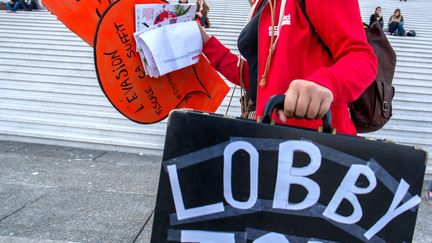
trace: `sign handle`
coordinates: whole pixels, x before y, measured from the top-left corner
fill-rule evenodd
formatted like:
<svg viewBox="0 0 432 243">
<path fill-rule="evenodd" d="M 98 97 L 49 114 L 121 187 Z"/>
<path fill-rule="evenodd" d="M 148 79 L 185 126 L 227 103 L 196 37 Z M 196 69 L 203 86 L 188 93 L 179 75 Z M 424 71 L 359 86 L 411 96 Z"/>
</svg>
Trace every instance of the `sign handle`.
<svg viewBox="0 0 432 243">
<path fill-rule="evenodd" d="M 266 123 L 269 124 L 274 122 L 271 118 L 272 112 L 276 109 L 282 109 L 282 111 L 284 107 L 284 103 L 285 95 L 275 95 L 270 98 L 266 104 L 262 120 L 262 123 Z M 332 117 L 330 109 L 323 118 L 322 121 L 323 121 L 323 125 L 319 129 L 320 132 L 330 133 L 335 134 L 336 130 L 332 128 Z"/>
</svg>

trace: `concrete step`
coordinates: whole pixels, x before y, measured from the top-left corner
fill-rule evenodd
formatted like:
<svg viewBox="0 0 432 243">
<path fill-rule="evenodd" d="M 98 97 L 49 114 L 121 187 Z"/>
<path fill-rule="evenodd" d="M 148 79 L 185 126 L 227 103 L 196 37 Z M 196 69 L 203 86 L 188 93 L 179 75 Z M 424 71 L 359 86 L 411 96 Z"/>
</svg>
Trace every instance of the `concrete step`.
<svg viewBox="0 0 432 243">
<path fill-rule="evenodd" d="M 33 67 L 37 67 L 44 68 L 49 67 L 53 69 L 69 69 L 79 71 L 95 71 L 95 67 L 94 63 L 90 62 L 91 63 L 79 63 L 67 62 L 63 60 L 61 61 L 51 61 L 26 59 L 22 59 L 14 58 L 16 59 L 6 58 L 0 58 L 0 63 L 10 63 L 14 65 L 22 68 Z"/>
<path fill-rule="evenodd" d="M 422 80 L 430 80 L 429 78 L 430 76 L 426 74 L 418 74 L 410 72 L 411 73 L 405 72 L 406 73 L 395 72 L 394 78 L 395 76 L 396 80 L 397 78 L 404 79 Z"/>
<path fill-rule="evenodd" d="M 88 47 L 88 45 L 82 41 L 74 40 L 52 40 L 46 39 L 44 40 L 40 39 L 36 42 L 39 44 L 59 45 L 70 46 L 79 46 Z M 30 37 L 26 38 L 19 38 L 13 39 L 6 37 L 0 37 L 0 42 L 5 43 L 11 43 L 15 45 L 20 44 L 28 44 L 33 45 L 36 41 L 36 40 Z"/>
<path fill-rule="evenodd" d="M 80 46 L 62 45 L 54 45 L 39 43 L 18 43 L 4 42 L 0 42 L 0 48 L 4 48 L 23 49 L 32 49 L 53 50 L 57 50 L 67 52 L 67 51 L 74 52 L 89 52 L 93 51 L 93 48 L 84 45 Z"/>
<path fill-rule="evenodd" d="M 0 108 L 13 113 L 13 111 L 19 111 L 20 116 L 28 112 L 35 112 L 40 114 L 44 114 L 44 116 L 37 116 L 46 118 L 45 114 L 49 115 L 50 119 L 59 119 L 63 120 L 67 117 L 71 117 L 72 121 L 77 119 L 81 121 L 81 116 L 86 118 L 85 121 L 91 123 L 95 119 L 99 119 L 100 124 L 104 123 L 113 124 L 120 126 L 132 127 L 136 130 L 144 130 L 148 127 L 139 124 L 131 122 L 118 112 L 114 107 L 110 106 L 85 105 L 64 103 L 59 105 L 48 102 L 41 101 L 17 100 L 12 104 L 0 103 Z M 161 122 L 151 125 L 151 129 L 156 129 L 160 132 L 165 130 L 167 124 L 166 120 L 161 121 Z M 0 101 L 5 101 L 5 99 L 0 98 Z"/>
<path fill-rule="evenodd" d="M 431 68 L 427 68 L 413 67 L 405 66 L 401 64 L 397 64 L 396 67 L 396 72 L 400 72 L 411 73 L 421 75 L 423 74 L 426 75 L 430 74 L 432 70 Z"/>
<path fill-rule="evenodd" d="M 7 90 L 18 90 L 27 91 L 50 92 L 54 92 L 64 94 L 71 94 L 95 96 L 101 96 L 101 91 L 99 87 L 84 86 L 68 84 L 60 84 L 41 82 L 33 82 L 29 83 L 28 81 L 9 81 L 0 79 L 0 89 Z"/>
<path fill-rule="evenodd" d="M 397 57 L 397 61 L 404 62 L 408 62 L 414 65 L 421 64 L 432 64 L 432 59 L 430 58 L 424 57 L 420 57 L 413 55 L 398 55 Z"/>
<path fill-rule="evenodd" d="M 24 52 L 19 53 L 15 52 L 0 52 L 0 59 L 6 61 L 1 63 L 17 63 L 17 61 L 38 61 L 55 62 L 59 62 L 59 57 L 54 55 L 40 55 L 38 56 L 38 60 L 35 60 L 35 55 L 33 54 L 28 53 Z M 93 65 L 94 67 L 94 58 L 92 57 L 86 57 L 66 56 L 62 56 L 61 60 L 60 61 L 66 63 L 83 65 L 87 66 L 88 65 Z"/>
<path fill-rule="evenodd" d="M 62 60 L 63 57 L 68 57 L 89 58 L 93 58 L 93 51 L 87 50 L 89 51 L 68 51 L 49 49 L 23 49 L 13 48 L 8 46 L 8 47 L 2 49 L 2 53 L 12 55 L 12 56 L 16 54 L 30 54 L 36 56 L 34 57 L 41 56 L 54 56 L 58 58 L 58 60 Z M 1 45 L 0 43 L 0 47 L 1 49 Z"/>
<path fill-rule="evenodd" d="M 81 115 L 91 117 L 103 117 L 111 119 L 122 119 L 123 117 L 115 108 L 107 106 L 74 104 L 70 103 L 61 103 L 60 105 L 47 101 L 40 100 L 40 101 L 24 99 L 14 99 L 9 96 L 8 100 L 4 98 L 0 98 L 0 105 L 1 109 L 16 110 L 27 111 L 31 111 L 45 113 L 50 113 L 66 115 Z M 10 103 L 6 103 L 7 100 Z"/>
<path fill-rule="evenodd" d="M 429 111 L 413 110 L 409 110 L 411 111 L 395 109 L 393 111 L 393 117 L 394 117 L 400 120 L 416 121 L 427 122 L 432 122 L 432 117 L 428 115 L 430 114 Z M 432 135 L 432 134 L 428 134 L 431 135 Z"/>
<path fill-rule="evenodd" d="M 1 127 L 8 131 L 8 137 L 26 138 L 31 139 L 28 141 L 40 141 L 45 144 L 54 143 L 51 141 L 67 141 L 62 143 L 67 146 L 77 146 L 80 144 L 85 143 L 89 145 L 105 147 L 111 150 L 118 151 L 125 151 L 138 153 L 139 151 L 141 153 L 158 154 L 156 153 L 164 148 L 158 144 L 163 144 L 163 137 L 157 136 L 149 137 L 149 140 L 134 139 L 130 140 L 121 136 L 116 137 L 112 136 L 91 135 L 73 130 L 71 131 L 63 129 L 60 134 L 58 130 L 43 126 L 35 126 L 33 129 L 32 124 L 19 124 L 15 123 L 13 124 L 3 124 Z M 60 126 L 58 129 L 62 129 Z M 79 144 L 74 144 L 74 142 Z"/>
<path fill-rule="evenodd" d="M 106 97 L 101 94 L 97 96 L 86 96 L 84 100 L 82 97 L 84 96 L 77 94 L 67 94 L 56 92 L 46 92 L 32 91 L 9 89 L 2 89 L 0 93 L 0 98 L 5 99 L 10 99 L 14 100 L 18 99 L 51 102 L 60 104 L 64 103 L 68 104 L 89 105 L 93 105 L 110 107 L 112 106 L 109 102 Z"/>
<path fill-rule="evenodd" d="M 3 110 L 1 113 L 0 124 L 7 125 L 15 120 L 20 119 L 22 123 L 45 126 L 49 126 L 53 128 L 70 130 L 74 130 L 78 133 L 95 134 L 99 135 L 105 132 L 109 132 L 113 133 L 113 130 L 119 136 L 121 136 L 125 139 L 134 139 L 137 135 L 137 129 L 134 125 L 126 124 L 120 125 L 115 122 L 119 120 L 111 120 L 107 118 L 97 120 L 94 116 L 87 120 L 86 117 L 69 116 L 45 113 L 43 117 L 37 115 L 35 112 L 35 116 L 22 115 L 21 111 L 13 111 Z M 149 128 L 140 126 L 139 131 L 155 136 L 163 136 L 166 131 L 162 129 L 149 129 Z M 26 111 L 25 114 L 28 114 L 32 112 Z M 100 125 L 104 123 L 104 127 Z M 16 112 L 16 114 L 12 113 Z"/>
<path fill-rule="evenodd" d="M 400 78 L 396 77 L 393 81 L 393 85 L 397 87 L 399 86 L 402 87 L 407 87 L 407 86 L 411 87 L 415 89 L 424 88 L 422 87 L 430 88 L 432 87 L 432 83 L 426 79 L 420 80 L 422 79 L 404 78 Z"/>
<path fill-rule="evenodd" d="M 73 34 L 74 35 L 40 35 L 34 36 L 36 35 L 30 35 L 27 33 L 22 33 L 22 31 L 5 31 L 0 33 L 0 38 L 5 39 L 10 38 L 11 34 L 12 35 L 18 40 L 19 39 L 31 39 L 34 41 L 43 41 L 47 40 L 56 41 L 68 41 L 83 42 L 80 38 Z"/>
<path fill-rule="evenodd" d="M 17 70 L 18 69 L 9 69 L 8 67 L 0 66 L 0 71 L 3 75 L 7 75 L 10 73 L 36 74 L 41 74 L 55 76 L 63 75 L 64 76 L 76 77 L 91 78 L 96 79 L 96 73 L 92 70 L 80 70 L 66 69 L 62 69 L 50 68 L 50 69 L 39 67 L 28 67 Z"/>
<path fill-rule="evenodd" d="M 21 30 L 14 28 L 2 28 L 5 26 L 1 25 L 0 26 L 0 32 L 4 34 L 16 35 L 19 34 L 24 34 L 28 36 L 34 36 L 37 38 L 42 38 L 40 34 L 42 30 L 39 30 L 29 29 L 24 32 Z M 75 38 L 79 40 L 81 40 L 77 35 L 67 30 L 67 29 L 63 31 L 51 31 L 48 29 L 42 31 L 46 35 L 41 35 L 44 36 L 55 37 L 55 38 L 59 37 L 68 38 Z"/>
<path fill-rule="evenodd" d="M 410 111 L 414 110 L 415 111 L 419 111 L 432 112 L 432 105 L 429 103 L 420 103 L 411 101 L 403 100 L 395 100 L 392 102 L 394 109 L 396 109 Z"/>
<path fill-rule="evenodd" d="M 16 73 L 8 73 L 7 76 L 0 77 L 1 82 L 7 81 L 30 82 L 50 83 L 59 84 L 71 84 L 83 86 L 88 86 L 98 88 L 100 88 L 99 84 L 97 80 L 93 78 L 75 77 L 66 76 L 62 75 L 52 75 L 36 74 L 32 73 L 28 74 Z"/>
</svg>

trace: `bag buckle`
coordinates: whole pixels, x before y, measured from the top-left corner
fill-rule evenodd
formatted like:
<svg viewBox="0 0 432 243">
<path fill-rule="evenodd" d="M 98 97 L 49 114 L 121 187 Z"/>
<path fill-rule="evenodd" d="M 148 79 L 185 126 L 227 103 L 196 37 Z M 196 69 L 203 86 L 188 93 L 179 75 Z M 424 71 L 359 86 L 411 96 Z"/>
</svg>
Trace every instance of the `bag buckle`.
<svg viewBox="0 0 432 243">
<path fill-rule="evenodd" d="M 385 112 L 389 111 L 389 102 L 385 101 L 382 103 L 382 111 Z"/>
</svg>

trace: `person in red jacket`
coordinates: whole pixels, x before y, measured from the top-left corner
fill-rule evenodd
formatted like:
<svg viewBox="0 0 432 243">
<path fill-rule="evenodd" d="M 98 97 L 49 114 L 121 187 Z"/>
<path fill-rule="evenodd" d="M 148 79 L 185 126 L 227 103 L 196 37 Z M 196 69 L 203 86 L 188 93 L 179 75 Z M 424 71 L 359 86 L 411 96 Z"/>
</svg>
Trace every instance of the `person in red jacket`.
<svg viewBox="0 0 432 243">
<path fill-rule="evenodd" d="M 203 52 L 213 66 L 230 81 L 239 85 L 241 75 L 244 80 L 244 85 L 256 102 L 256 118 L 259 119 L 269 98 L 277 94 L 285 94 L 284 111 L 278 111 L 277 122 L 300 127 L 315 129 L 322 125 L 321 119 L 330 108 L 333 119 L 333 127 L 340 133 L 356 135 L 356 130 L 350 118 L 348 104 L 357 99 L 372 82 L 376 76 L 377 68 L 377 60 L 372 48 L 367 41 L 363 27 L 357 0 L 306 0 L 306 12 L 311 24 L 303 13 L 297 0 L 254 0 L 248 22 L 239 37 L 238 42 L 239 51 L 245 59 L 244 65 L 239 65 L 243 59 L 234 54 L 215 37 L 209 36 L 201 27 L 201 33 L 204 45 Z"/>
</svg>

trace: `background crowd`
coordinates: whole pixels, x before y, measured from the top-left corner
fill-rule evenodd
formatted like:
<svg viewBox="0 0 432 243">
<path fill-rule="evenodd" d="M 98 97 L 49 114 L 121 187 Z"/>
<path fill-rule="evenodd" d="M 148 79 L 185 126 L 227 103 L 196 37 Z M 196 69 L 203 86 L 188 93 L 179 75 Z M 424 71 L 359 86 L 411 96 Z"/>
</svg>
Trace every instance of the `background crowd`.
<svg viewBox="0 0 432 243">
<path fill-rule="evenodd" d="M 387 31 L 392 35 L 399 36 L 405 36 L 406 32 L 404 28 L 404 18 L 399 8 L 397 8 L 389 18 L 388 21 L 388 27 Z M 378 22 L 382 29 L 384 29 L 384 22 L 382 14 L 382 10 L 380 6 L 376 7 L 375 12 L 370 16 L 370 20 L 369 25 L 376 23 L 374 22 Z"/>
</svg>

